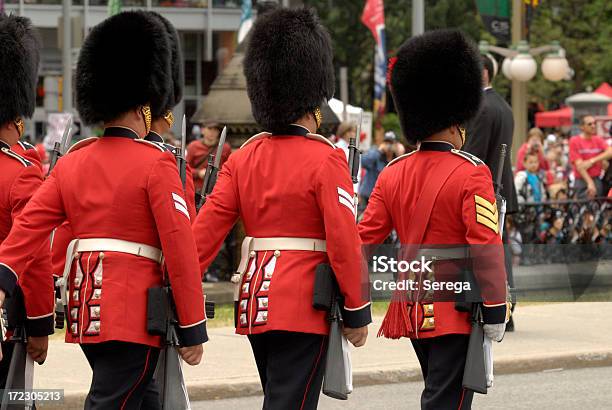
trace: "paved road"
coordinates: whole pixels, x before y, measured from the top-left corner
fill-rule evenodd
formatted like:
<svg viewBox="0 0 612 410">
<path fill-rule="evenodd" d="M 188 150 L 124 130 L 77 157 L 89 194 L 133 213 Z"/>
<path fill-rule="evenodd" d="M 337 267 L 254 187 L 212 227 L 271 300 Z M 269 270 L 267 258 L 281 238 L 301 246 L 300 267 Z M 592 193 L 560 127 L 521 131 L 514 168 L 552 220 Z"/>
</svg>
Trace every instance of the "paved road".
<svg viewBox="0 0 612 410">
<path fill-rule="evenodd" d="M 552 410 L 572 410 L 576 409 L 595 410 L 603 410 L 612 409 L 612 367 L 571 370 L 554 370 L 546 372 L 497 376 L 495 388 L 487 395 L 475 395 L 473 409 Z M 355 391 L 347 402 L 342 402 L 321 396 L 319 410 L 377 410 L 418 409 L 419 397 L 422 386 L 421 382 L 400 384 L 392 384 L 363 387 Z M 192 410 L 240 410 L 261 409 L 262 397 L 248 397 L 246 398 L 196 402 L 192 404 Z"/>
</svg>

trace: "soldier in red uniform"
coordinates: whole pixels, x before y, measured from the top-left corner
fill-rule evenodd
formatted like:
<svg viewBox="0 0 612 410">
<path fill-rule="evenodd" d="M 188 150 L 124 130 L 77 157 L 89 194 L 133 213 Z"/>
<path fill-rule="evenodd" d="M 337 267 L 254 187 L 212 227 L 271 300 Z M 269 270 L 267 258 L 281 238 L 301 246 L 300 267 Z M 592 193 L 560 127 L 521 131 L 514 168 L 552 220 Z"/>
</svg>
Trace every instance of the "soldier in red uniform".
<svg viewBox="0 0 612 410">
<path fill-rule="evenodd" d="M 315 133 L 320 123 L 320 105 L 332 96 L 334 88 L 331 42 L 328 33 L 310 9 L 278 9 L 259 16 L 252 31 L 244 62 L 247 87 L 255 119 L 267 131 L 253 137 L 231 155 L 219 174 L 217 184 L 193 225 L 200 258 L 201 271 L 205 271 L 226 235 L 239 217 L 243 221 L 247 237 L 242 246 L 242 259 L 238 270 L 236 304 L 237 334 L 247 335 L 252 346 L 265 396 L 263 405 L 264 409 L 316 409 L 321 388 L 329 323 L 325 312 L 312 309 L 315 269 L 318 264 L 331 263 L 344 299 L 344 321 L 346 337 L 356 346 L 364 345 L 371 319 L 369 296 L 362 289 L 360 244 L 356 227 L 352 184 L 344 153 L 325 138 Z"/>
<path fill-rule="evenodd" d="M 164 142 L 162 135 L 170 129 L 174 123 L 175 119 L 172 110 L 181 100 L 183 95 L 184 74 L 183 65 L 183 59 L 179 36 L 177 31 L 166 18 L 157 13 L 152 12 L 166 28 L 171 49 L 171 75 L 172 87 L 166 101 L 159 111 L 164 114 L 158 117 L 153 117 L 151 130 L 144 140 L 153 142 L 175 155 L 177 148 Z M 195 221 L 196 212 L 195 197 L 195 188 L 193 178 L 191 178 L 192 169 L 187 163 L 186 167 L 185 190 L 185 198 L 187 203 L 187 207 L 192 223 Z M 185 156 L 185 151 L 181 154 Z"/>
<path fill-rule="evenodd" d="M 159 117 L 172 87 L 170 75 L 171 52 L 166 29 L 151 13 L 133 11 L 117 14 L 95 27 L 88 36 L 82 49 L 77 67 L 76 93 L 80 117 L 86 123 L 104 122 L 104 137 L 84 141 L 63 157 L 18 218 L 9 236 L 0 247 L 0 283 L 5 290 L 22 274 L 32 249 L 62 223 L 68 221 L 75 237 L 64 274 L 68 284 L 68 323 L 67 342 L 79 343 L 93 369 L 93 378 L 85 409 L 139 409 L 155 369 L 161 343 L 159 337 L 147 333 L 147 289 L 163 285 L 162 265 L 164 261 L 172 287 L 178 322 L 177 330 L 183 359 L 191 365 L 201 362 L 202 344 L 207 340 L 203 297 L 196 250 L 190 223 L 190 218 L 173 155 L 155 144 L 141 139 L 149 133 L 152 117 Z"/>
<path fill-rule="evenodd" d="M 16 147 L 22 155 L 29 147 L 18 142 L 23 133 L 23 119 L 32 115 L 34 111 L 40 46 L 37 35 L 32 28 L 29 20 L 22 17 L 10 16 L 0 13 L 0 106 L 0 244 L 4 243 L 18 216 L 41 184 L 43 179 L 39 163 L 15 152 L 10 147 Z M 48 241 L 40 241 L 28 257 L 23 270 L 24 274 L 18 278 L 9 270 L 9 277 L 0 276 L 0 304 L 6 308 L 9 320 L 8 326 L 9 336 L 17 325 L 23 325 L 28 338 L 27 349 L 34 361 L 42 363 L 46 359 L 48 335 L 53 333 L 53 301 L 49 246 Z M 3 341 L 2 348 L 6 356 L 0 364 L 0 384 L 4 389 L 13 343 Z M 0 269 L 7 269 L 0 261 Z"/>
<path fill-rule="evenodd" d="M 390 87 L 404 134 L 410 144 L 420 144 L 419 149 L 396 159 L 381 173 L 359 227 L 363 244 L 381 244 L 394 228 L 403 245 L 417 245 L 421 254 L 442 260 L 434 264 L 435 279 L 451 273 L 456 261 L 463 258 L 462 247 L 469 245 L 470 251 L 485 257 L 473 260 L 473 271 L 482 292 L 485 333 L 494 340 L 501 340 L 505 328 L 507 287 L 493 184 L 488 167 L 476 157 L 459 150 L 464 142 L 462 124 L 476 114 L 481 97 L 481 71 L 479 55 L 473 44 L 457 31 L 433 31 L 409 40 L 399 49 L 390 74 Z M 469 313 L 456 310 L 454 302 L 425 299 L 413 293 L 408 297 L 394 297 L 380 332 L 388 338 L 410 337 L 419 360 L 425 381 L 425 389 L 421 397 L 421 409 L 470 409 L 473 393 L 462 389 L 462 380 L 471 325 Z M 440 245 L 451 245 L 441 251 Z"/>
</svg>

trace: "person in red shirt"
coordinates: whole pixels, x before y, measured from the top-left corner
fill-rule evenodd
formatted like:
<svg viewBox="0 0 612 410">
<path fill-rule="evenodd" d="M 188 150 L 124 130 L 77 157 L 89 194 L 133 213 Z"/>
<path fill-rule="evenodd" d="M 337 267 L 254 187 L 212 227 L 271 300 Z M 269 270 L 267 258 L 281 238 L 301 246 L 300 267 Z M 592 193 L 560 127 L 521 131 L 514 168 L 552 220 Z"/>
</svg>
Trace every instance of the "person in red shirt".
<svg viewBox="0 0 612 410">
<path fill-rule="evenodd" d="M 517 159 L 515 172 L 521 171 L 525 170 L 524 162 L 524 158 L 527 152 L 537 152 L 539 164 L 539 170 L 549 171 L 549 165 L 543 151 L 543 146 L 544 134 L 540 128 L 533 128 L 528 131 L 527 139 L 526 142 L 521 145 L 517 153 Z"/>
<path fill-rule="evenodd" d="M 586 115 L 581 118 L 581 134 L 571 137 L 569 143 L 569 159 L 573 169 L 573 175 L 575 179 L 574 186 L 574 194 L 576 198 L 581 199 L 599 197 L 604 195 L 602 181 L 603 161 L 612 158 L 612 147 L 608 146 L 602 137 L 595 135 L 596 128 L 594 116 Z"/>
<path fill-rule="evenodd" d="M 471 258 L 472 271 L 481 290 L 484 332 L 491 340 L 500 341 L 504 334 L 507 311 L 507 284 L 498 212 L 491 173 L 486 164 L 473 155 L 459 150 L 465 142 L 465 130 L 460 127 L 476 115 L 482 95 L 482 72 L 478 48 L 458 30 L 436 30 L 410 39 L 400 47 L 390 73 L 390 88 L 403 132 L 409 144 L 419 146 L 418 150 L 395 159 L 380 174 L 358 230 L 363 244 L 377 247 L 395 229 L 403 246 L 402 252 L 408 252 L 406 261 L 420 259 L 419 254 L 434 259 L 433 274 L 414 273 L 417 284 L 415 291 L 396 291 L 379 332 L 389 339 L 410 338 L 422 369 L 425 385 L 421 398 L 421 409 L 471 409 L 473 392 L 462 387 L 462 383 L 471 328 L 471 315 L 437 293 L 431 297 L 426 289 L 421 289 L 426 280 L 457 279 L 468 248 Z M 444 105 L 440 103 L 440 96 L 446 96 Z"/>
<path fill-rule="evenodd" d="M 343 299 L 344 334 L 353 345 L 362 346 L 365 342 L 371 317 L 367 278 L 362 278 L 361 248 L 355 220 L 356 213 L 352 183 L 343 150 L 334 146 L 328 139 L 315 133 L 321 122 L 320 105 L 331 98 L 334 88 L 331 38 L 311 9 L 277 9 L 259 15 L 252 29 L 244 63 L 247 88 L 255 120 L 266 131 L 254 136 L 230 157 L 220 172 L 214 190 L 201 210 L 193 227 L 199 251 L 201 271 L 206 270 L 227 234 L 238 219 L 242 219 L 247 237 L 243 243 L 241 262 L 233 281 L 236 285 L 236 333 L 247 336 L 252 347 L 264 394 L 263 408 L 273 410 L 295 409 L 316 410 L 322 384 L 325 357 L 330 326 L 326 312 L 312 307 L 315 272 L 319 264 L 329 263 L 334 271 Z"/>
<path fill-rule="evenodd" d="M 197 253 L 186 203 L 174 156 L 158 145 L 142 139 L 150 132 L 152 118 L 161 117 L 172 86 L 171 73 L 171 49 L 166 28 L 150 13 L 142 11 L 127 11 L 108 18 L 91 30 L 80 52 L 76 75 L 76 94 L 80 118 L 87 124 L 104 123 L 104 136 L 82 141 L 61 159 L 16 220 L 9 235 L 0 247 L 0 285 L 12 284 L 22 276 L 30 257 L 56 227 L 67 221 L 75 238 L 63 275 L 67 288 L 64 294 L 68 301 L 66 342 L 79 344 L 93 371 L 92 383 L 84 407 L 92 409 L 122 408 L 139 409 L 153 377 L 162 344 L 160 336 L 147 332 L 147 297 L 149 289 L 163 287 L 166 270 L 171 285 L 177 319 L 176 329 L 182 358 L 190 365 L 199 364 L 203 354 L 202 343 L 207 341 L 206 320 Z"/>
<path fill-rule="evenodd" d="M 43 181 L 38 155 L 31 145 L 19 141 L 23 134 L 24 118 L 32 116 L 35 106 L 37 77 L 40 47 L 38 35 L 32 27 L 29 19 L 0 13 L 0 86 L 2 93 L 0 100 L 0 244 L 4 244 L 22 212 Z M 42 240 L 32 251 L 21 275 L 17 276 L 0 262 L 0 294 L 0 306 L 6 311 L 8 319 L 6 340 L 2 340 L 2 350 L 0 356 L 0 384 L 4 389 L 14 344 L 10 339 L 15 328 L 22 327 L 27 338 L 26 349 L 34 361 L 43 363 L 47 355 L 48 335 L 53 334 L 53 284 L 48 240 Z"/>
<path fill-rule="evenodd" d="M 217 145 L 219 142 L 219 138 L 223 127 L 216 120 L 208 120 L 203 123 L 201 128 L 202 138 L 191 142 L 187 148 L 187 160 L 192 170 L 192 176 L 194 181 L 195 189 L 198 194 L 201 190 L 208 161 L 209 154 L 216 154 Z M 231 153 L 231 146 L 226 142 L 223 147 L 220 168 L 227 160 Z"/>
</svg>

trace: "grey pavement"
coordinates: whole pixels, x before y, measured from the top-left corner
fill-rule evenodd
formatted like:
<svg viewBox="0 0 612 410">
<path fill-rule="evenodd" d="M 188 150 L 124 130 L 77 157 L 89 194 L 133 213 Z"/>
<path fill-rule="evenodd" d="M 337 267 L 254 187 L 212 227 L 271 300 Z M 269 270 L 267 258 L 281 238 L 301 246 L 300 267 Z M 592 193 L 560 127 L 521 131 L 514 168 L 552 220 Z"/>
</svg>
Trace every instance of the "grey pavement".
<svg viewBox="0 0 612 410">
<path fill-rule="evenodd" d="M 612 408 L 612 367 L 565 370 L 559 369 L 551 371 L 521 374 L 504 375 L 496 377 L 494 386 L 487 395 L 475 395 L 472 408 L 486 410 L 500 409 L 515 410 L 573 410 L 577 409 L 606 410 Z M 358 388 L 351 394 L 348 401 L 337 401 L 321 394 L 318 410 L 375 410 L 418 409 L 420 395 L 423 388 L 423 382 L 413 382 L 409 383 L 376 385 Z M 249 397 L 191 403 L 193 410 L 238 410 L 261 409 L 262 396 Z"/>
<path fill-rule="evenodd" d="M 518 306 L 515 312 L 517 332 L 507 334 L 504 341 L 494 347 L 496 374 L 524 373 L 559 368 L 574 368 L 612 366 L 612 303 L 601 302 L 593 303 L 583 302 Z M 209 329 L 210 340 L 205 346 L 203 363 L 196 367 L 184 366 L 186 380 L 192 400 L 204 400 L 255 395 L 260 393 L 259 380 L 247 337 L 235 335 L 231 327 Z M 365 347 L 353 350 L 354 380 L 356 386 L 421 380 L 417 360 L 407 339 L 396 341 L 375 337 L 382 318 L 376 318 Z M 36 367 L 35 388 L 64 388 L 68 399 L 65 408 L 78 408 L 77 403 L 81 403 L 88 389 L 91 377 L 91 371 L 78 345 L 65 344 L 57 339 L 50 343 L 48 358 L 44 366 Z"/>
</svg>

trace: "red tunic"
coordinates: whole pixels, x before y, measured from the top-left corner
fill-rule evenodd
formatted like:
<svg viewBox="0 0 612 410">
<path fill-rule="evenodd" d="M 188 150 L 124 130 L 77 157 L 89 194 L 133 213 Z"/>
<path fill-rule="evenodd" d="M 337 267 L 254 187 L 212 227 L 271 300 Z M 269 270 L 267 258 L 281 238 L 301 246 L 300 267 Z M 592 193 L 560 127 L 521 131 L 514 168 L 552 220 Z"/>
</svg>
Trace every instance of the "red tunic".
<svg viewBox="0 0 612 410">
<path fill-rule="evenodd" d="M 359 233 L 364 244 L 381 244 L 394 228 L 402 244 L 410 244 L 413 221 L 408 220 L 409 211 L 420 204 L 418 200 L 422 191 L 431 188 L 426 182 L 430 174 L 445 166 L 458 165 L 439 191 L 421 245 L 426 248 L 430 245 L 487 245 L 487 247 L 471 247 L 480 251 L 485 250 L 488 258 L 493 258 L 485 264 L 474 263 L 474 273 L 483 293 L 486 319 L 494 323 L 505 317 L 506 277 L 498 223 L 488 220 L 490 214 L 482 209 L 487 206 L 493 215 L 496 204 L 491 175 L 487 165 L 470 154 L 454 150 L 448 143 L 423 143 L 420 150 L 406 155 L 383 171 L 379 177 L 362 220 L 359 225 Z M 416 303 L 408 307 L 412 330 L 410 338 L 425 338 L 451 334 L 469 334 L 471 329 L 468 313 L 456 311 L 454 302 L 433 302 L 433 308 L 430 304 Z M 452 262 L 440 262 L 440 268 L 448 270 Z M 487 295 L 494 295 L 489 300 Z"/>
<path fill-rule="evenodd" d="M 22 272 L 33 246 L 39 243 L 64 221 L 68 221 L 76 238 L 110 238 L 145 244 L 163 250 L 165 260 L 173 290 L 179 324 L 179 337 L 185 346 L 206 342 L 204 303 L 195 244 L 174 157 L 168 152 L 152 143 L 138 139 L 132 131 L 122 128 L 106 129 L 107 135 L 63 157 L 18 219 L 11 234 L 0 248 L 0 261 L 18 274 Z M 69 281 L 69 330 L 66 336 L 68 342 L 95 343 L 113 340 L 160 346 L 160 337 L 148 335 L 146 328 L 146 301 L 148 288 L 163 285 L 161 265 L 147 258 L 119 252 L 81 252 L 72 265 Z M 7 272 L 0 269 L 0 278 L 8 277 Z"/>
<path fill-rule="evenodd" d="M 243 222 L 247 236 L 258 238 L 291 237 L 323 239 L 327 241 L 327 252 L 283 250 L 277 255 L 272 251 L 261 251 L 249 259 L 248 270 L 242 280 L 236 332 L 240 334 L 255 334 L 276 330 L 321 334 L 327 334 L 329 330 L 326 313 L 312 309 L 313 286 L 316 266 L 321 263 L 331 263 L 345 301 L 344 321 L 350 327 L 364 326 L 370 322 L 370 312 L 367 278 L 362 278 L 362 260 L 353 204 L 343 196 L 352 197 L 353 191 L 344 151 L 336 148 L 323 137 L 310 134 L 275 136 L 263 132 L 255 137 L 245 146 L 232 154 L 220 172 L 214 189 L 195 221 L 194 230 L 200 258 L 201 271 L 205 271 L 219 249 L 225 237 L 240 216 Z"/>
<path fill-rule="evenodd" d="M 27 142 L 23 141 L 19 141 L 19 142 L 12 146 L 11 149 L 14 152 L 25 158 L 32 163 L 40 168 L 42 173 L 43 168 L 42 161 L 39 153 L 35 146 Z"/>
<path fill-rule="evenodd" d="M 0 265 L 8 273 L 0 278 L 0 288 L 10 295 L 14 292 L 15 286 L 18 283 L 24 295 L 27 319 L 26 323 L 28 335 L 41 336 L 53 333 L 53 314 L 54 310 L 53 281 L 51 276 L 50 263 L 49 241 L 43 239 L 32 251 L 24 265 L 24 274 L 20 276 L 17 282 L 17 276 L 5 266 Z M 43 180 L 40 168 L 28 160 L 12 151 L 6 143 L 0 140 L 0 244 L 4 243 L 18 216 L 41 184 Z"/>
</svg>

